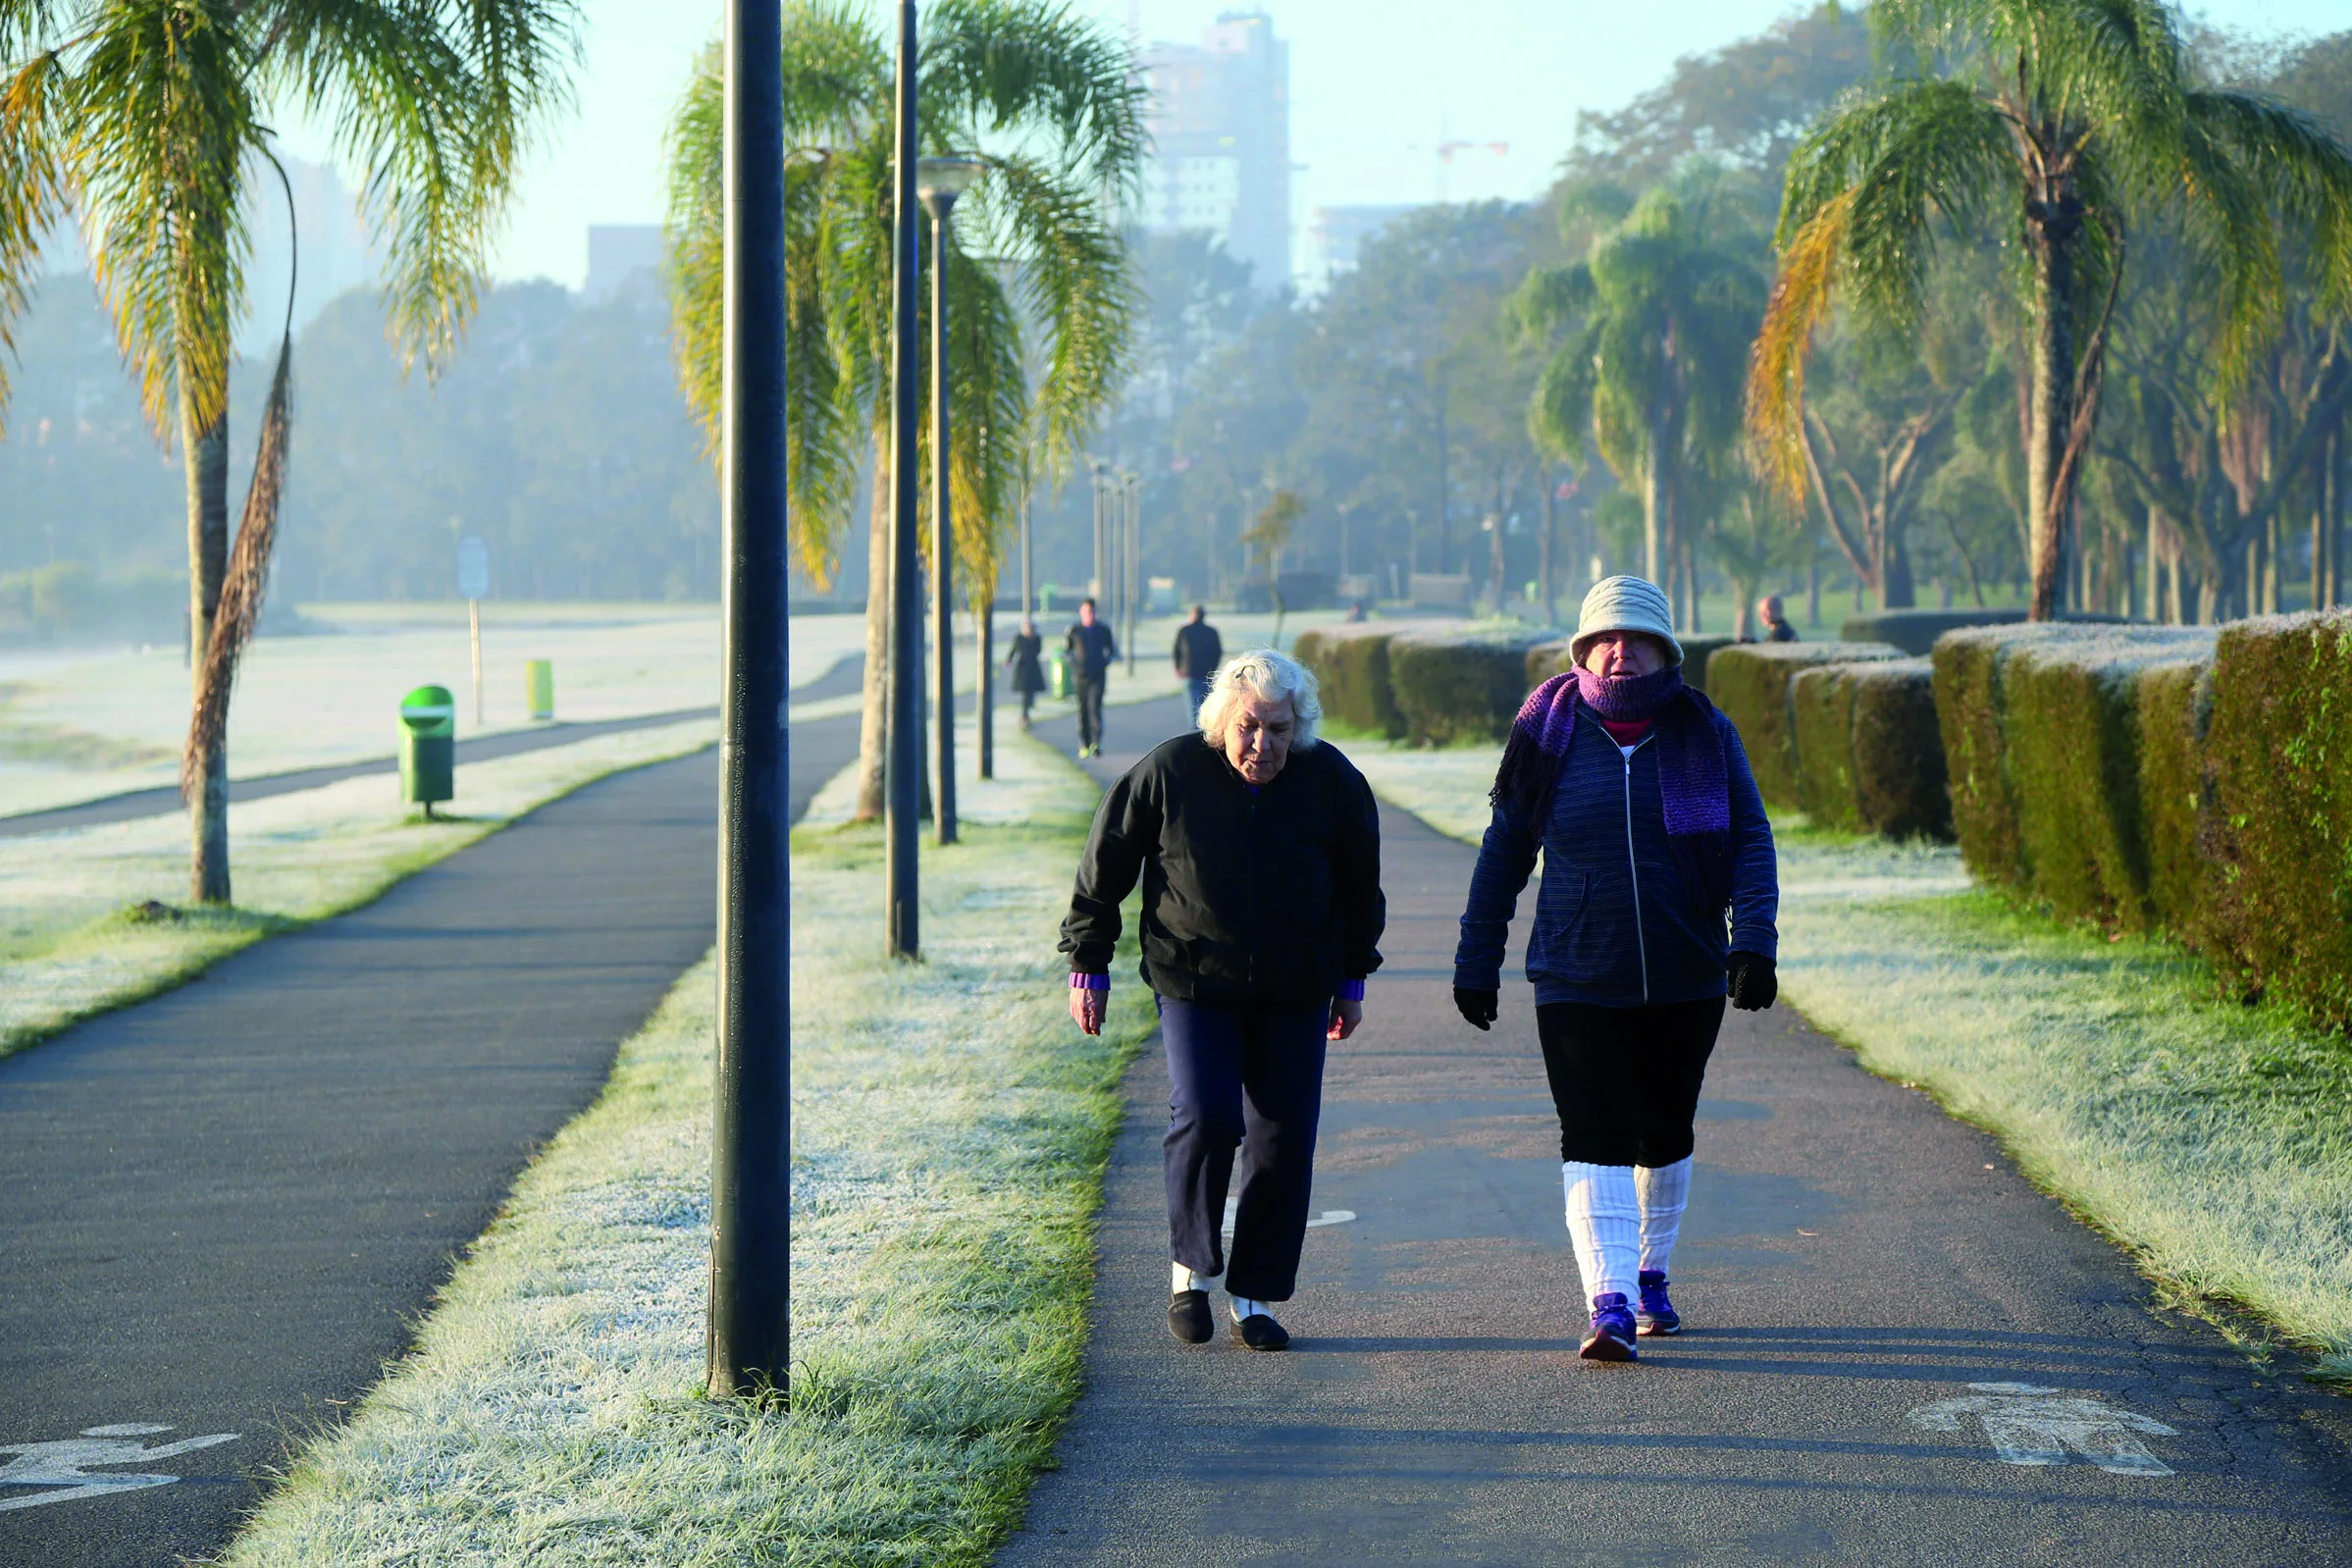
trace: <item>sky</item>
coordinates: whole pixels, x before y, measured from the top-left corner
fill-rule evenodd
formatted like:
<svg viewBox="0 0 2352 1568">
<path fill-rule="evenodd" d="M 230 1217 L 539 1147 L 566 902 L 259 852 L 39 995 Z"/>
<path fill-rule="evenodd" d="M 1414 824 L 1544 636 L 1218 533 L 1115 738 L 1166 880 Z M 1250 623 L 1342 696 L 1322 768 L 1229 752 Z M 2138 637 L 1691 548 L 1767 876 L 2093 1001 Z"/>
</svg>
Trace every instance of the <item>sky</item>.
<svg viewBox="0 0 2352 1568">
<path fill-rule="evenodd" d="M 1756 32 L 1792 8 L 1782 0 L 1638 0 L 1634 4 L 1516 0 L 1262 0 L 1280 35 L 1290 41 L 1295 217 L 1322 205 L 1532 197 L 1546 186 L 1569 144 L 1580 109 L 1612 110 L 1662 79 L 1674 59 Z M 662 131 L 699 51 L 718 32 L 718 0 L 585 0 L 587 24 L 575 111 L 550 126 L 528 165 L 516 206 L 491 270 L 501 279 L 550 278 L 576 288 L 585 277 L 588 224 L 659 222 L 662 212 Z M 2190 10 L 2229 28 L 2267 34 L 2319 32 L 2346 26 L 2348 0 L 2214 0 Z M 1145 40 L 1191 41 L 1234 0 L 1073 0 L 1074 8 L 1122 30 L 1137 23 Z M 1462 152 L 1442 171 L 1435 149 L 1446 139 L 1506 145 L 1507 151 Z M 325 159 L 325 147 L 296 127 L 287 139 L 297 155 Z"/>
</svg>

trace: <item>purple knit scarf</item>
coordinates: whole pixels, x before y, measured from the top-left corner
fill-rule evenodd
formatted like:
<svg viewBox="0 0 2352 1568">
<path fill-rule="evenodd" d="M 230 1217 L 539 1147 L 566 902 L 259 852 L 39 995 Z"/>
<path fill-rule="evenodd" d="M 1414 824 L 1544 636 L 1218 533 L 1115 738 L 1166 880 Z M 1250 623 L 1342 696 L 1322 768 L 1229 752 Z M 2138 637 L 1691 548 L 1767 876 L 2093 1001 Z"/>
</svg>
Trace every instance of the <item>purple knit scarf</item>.
<svg viewBox="0 0 2352 1568">
<path fill-rule="evenodd" d="M 1549 815 L 1552 796 L 1577 735 L 1580 708 L 1616 722 L 1652 719 L 1664 825 L 1671 846 L 1704 890 L 1729 892 L 1730 825 L 1726 762 L 1711 705 L 1702 694 L 1683 683 L 1677 666 L 1646 676 L 1607 679 L 1580 669 L 1548 679 L 1530 694 L 1514 720 L 1490 802 L 1518 817 L 1540 836 Z"/>
</svg>

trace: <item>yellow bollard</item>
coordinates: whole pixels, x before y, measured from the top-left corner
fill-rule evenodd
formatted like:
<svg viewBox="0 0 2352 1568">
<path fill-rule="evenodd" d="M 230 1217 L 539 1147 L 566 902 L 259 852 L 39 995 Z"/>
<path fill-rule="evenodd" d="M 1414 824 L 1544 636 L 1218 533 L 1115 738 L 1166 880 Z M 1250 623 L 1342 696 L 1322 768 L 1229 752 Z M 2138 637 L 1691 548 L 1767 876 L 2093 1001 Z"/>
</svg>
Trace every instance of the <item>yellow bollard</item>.
<svg viewBox="0 0 2352 1568">
<path fill-rule="evenodd" d="M 534 721 L 551 720 L 554 716 L 554 702 L 551 661 L 545 659 L 531 659 L 526 661 L 527 702 L 529 716 Z"/>
</svg>

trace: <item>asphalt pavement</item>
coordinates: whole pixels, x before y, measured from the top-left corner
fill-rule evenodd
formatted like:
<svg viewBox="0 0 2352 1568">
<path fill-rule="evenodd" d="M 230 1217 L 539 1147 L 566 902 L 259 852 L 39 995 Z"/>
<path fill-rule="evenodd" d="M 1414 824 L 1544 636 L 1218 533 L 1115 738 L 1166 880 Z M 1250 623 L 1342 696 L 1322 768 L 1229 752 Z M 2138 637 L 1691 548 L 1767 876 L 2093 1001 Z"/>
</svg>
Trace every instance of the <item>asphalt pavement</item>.
<svg viewBox="0 0 2352 1568">
<path fill-rule="evenodd" d="M 1108 1177 L 1086 1391 L 1001 1564 L 2125 1564 L 2275 1565 L 2352 1562 L 2352 1425 L 2345 1402 L 2265 1371 L 2205 1324 L 2162 1309 L 2120 1253 L 2025 1182 L 1988 1135 L 1944 1117 L 1925 1096 L 1872 1076 L 1788 1008 L 1728 1016 L 1700 1105 L 1697 1175 L 1672 1275 L 1690 1332 L 1618 1368 L 1580 1361 L 1581 1293 L 1561 1216 L 1557 1133 L 1524 980 L 1506 980 L 1499 1024 L 1479 1034 L 1450 1005 L 1450 960 L 1474 851 L 1385 808 L 1385 881 L 1391 919 L 1359 1035 L 1332 1051 L 1302 1287 L 1280 1315 L 1296 1338 L 1286 1354 L 1178 1345 L 1165 1329 L 1168 1249 L 1160 1156 L 1168 1079 L 1156 1050 L 1139 1058 L 1126 1083 L 1129 1115 Z M 1174 701 L 1113 710 L 1106 780 L 1184 717 Z M 1072 746 L 1067 719 L 1037 731 Z"/>
<path fill-rule="evenodd" d="M 255 946 L 174 992 L 85 1023 L 0 1064 L 0 1564 L 10 1568 L 158 1568 L 222 1548 L 299 1438 L 342 1415 L 401 1351 L 459 1250 L 484 1229 L 531 1153 L 598 1094 L 615 1051 L 714 937 L 715 750 L 588 785 L 396 886 L 368 908 Z M 856 756 L 854 715 L 792 727 L 791 807 L 797 820 L 817 788 Z"/>
</svg>

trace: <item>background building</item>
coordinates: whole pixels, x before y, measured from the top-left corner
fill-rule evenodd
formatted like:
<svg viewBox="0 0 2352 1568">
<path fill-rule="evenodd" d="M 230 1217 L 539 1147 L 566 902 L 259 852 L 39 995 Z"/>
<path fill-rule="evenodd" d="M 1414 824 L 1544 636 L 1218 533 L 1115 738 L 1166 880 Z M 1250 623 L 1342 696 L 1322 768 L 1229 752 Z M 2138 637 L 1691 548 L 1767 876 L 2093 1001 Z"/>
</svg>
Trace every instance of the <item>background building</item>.
<svg viewBox="0 0 2352 1568">
<path fill-rule="evenodd" d="M 1327 206 L 1314 208 L 1310 217 L 1306 265 L 1300 281 L 1302 291 L 1312 294 L 1327 288 L 1334 276 L 1354 269 L 1362 245 L 1388 223 L 1416 210 L 1414 203 Z"/>
<path fill-rule="evenodd" d="M 595 303 L 610 299 L 633 274 L 647 270 L 658 277 L 663 261 L 661 227 L 654 224 L 592 225 L 588 227 L 588 263 L 583 293 L 585 301 Z"/>
<path fill-rule="evenodd" d="M 1291 282 L 1288 44 L 1275 36 L 1273 22 L 1262 10 L 1224 12 L 1196 46 L 1161 42 L 1144 51 L 1143 61 L 1151 95 L 1147 122 L 1155 151 L 1146 171 L 1140 221 L 1148 230 L 1206 232 L 1251 268 L 1256 287 L 1278 291 Z"/>
</svg>

